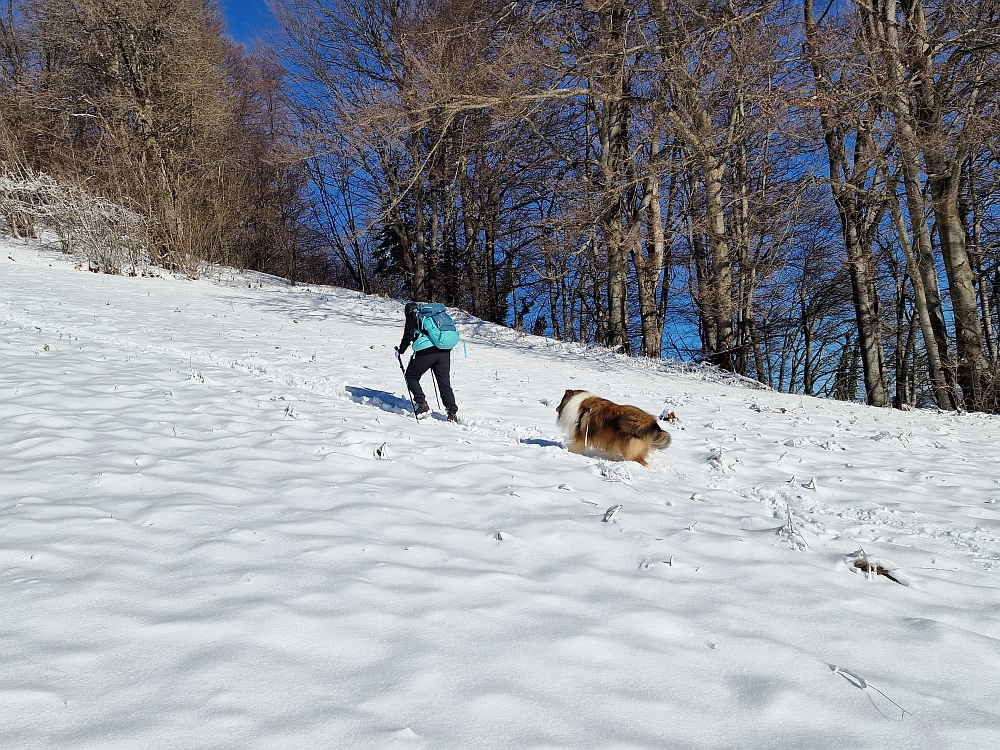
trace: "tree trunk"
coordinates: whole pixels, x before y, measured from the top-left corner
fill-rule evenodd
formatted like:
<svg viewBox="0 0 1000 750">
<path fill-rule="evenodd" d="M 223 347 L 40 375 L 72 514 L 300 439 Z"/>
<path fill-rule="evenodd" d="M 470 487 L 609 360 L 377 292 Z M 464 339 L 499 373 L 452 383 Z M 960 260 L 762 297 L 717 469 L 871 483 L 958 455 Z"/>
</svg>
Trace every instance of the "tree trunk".
<svg viewBox="0 0 1000 750">
<path fill-rule="evenodd" d="M 907 262 L 909 276 L 914 289 L 915 304 L 927 355 L 929 376 L 939 408 L 949 410 L 957 408 L 956 394 L 944 365 L 950 358 L 948 337 L 939 290 L 918 162 L 918 152 L 909 91 L 905 84 L 898 33 L 896 0 L 885 0 L 880 19 L 884 43 L 884 56 L 890 105 L 898 137 L 900 153 L 899 157 L 913 240 L 912 245 L 907 235 L 895 191 L 891 191 L 890 206 Z"/>
<path fill-rule="evenodd" d="M 648 243 L 649 251 L 644 256 L 641 239 L 637 239 L 632 252 L 633 264 L 635 268 L 642 336 L 642 356 L 659 359 L 661 357 L 662 325 L 660 321 L 657 291 L 657 287 L 663 267 L 665 245 L 660 203 L 658 179 L 649 176 L 646 182 L 646 189 L 651 197 L 648 217 L 649 237 Z"/>
<path fill-rule="evenodd" d="M 711 258 L 703 230 L 696 223 L 696 218 L 703 216 L 704 210 L 703 192 L 696 176 L 689 174 L 688 211 L 690 218 L 688 242 L 691 250 L 691 263 L 694 267 L 695 275 L 695 288 L 692 293 L 698 313 L 699 329 L 703 352 L 708 360 L 718 351 L 717 320 L 714 314 L 714 303 L 710 269 Z"/>
<path fill-rule="evenodd" d="M 813 14 L 813 0 L 803 0 L 808 54 L 820 103 L 819 112 L 827 149 L 831 190 L 840 217 L 849 268 L 858 334 L 857 342 L 863 369 L 867 404 L 883 407 L 890 405 L 881 338 L 881 324 L 874 263 L 871 252 L 871 241 L 860 201 L 873 201 L 867 192 L 859 190 L 851 181 L 860 178 L 871 168 L 872 156 L 864 151 L 876 148 L 868 135 L 849 123 L 843 122 L 835 108 L 838 92 L 830 85 L 821 51 L 818 25 Z M 853 164 L 847 158 L 844 130 L 850 130 L 855 151 Z"/>
<path fill-rule="evenodd" d="M 617 0 L 602 7 L 598 14 L 600 21 L 600 61 L 594 75 L 596 94 L 594 103 L 598 133 L 601 146 L 599 157 L 601 182 L 600 191 L 600 227 L 607 255 L 608 272 L 607 283 L 608 316 L 606 345 L 629 352 L 627 297 L 628 275 L 628 251 L 627 232 L 624 226 L 626 162 L 628 158 L 628 136 L 630 108 L 627 98 L 629 87 L 625 64 L 624 27 L 627 10 L 624 3 Z"/>
<path fill-rule="evenodd" d="M 845 207 L 840 209 L 852 285 L 852 292 L 858 329 L 858 341 L 866 391 L 866 404 L 883 407 L 890 405 L 885 373 L 884 357 L 881 338 L 881 322 L 874 264 L 870 249 L 863 246 L 861 235 L 856 224 L 857 212 Z M 835 198 L 836 203 L 849 205 L 854 202 L 841 195 L 839 200 Z"/>
<path fill-rule="evenodd" d="M 958 208 L 958 187 L 961 166 L 960 162 L 930 159 L 927 166 L 932 172 L 929 183 L 945 267 L 948 277 L 954 317 L 958 356 L 958 377 L 967 409 L 976 411 L 988 409 L 985 378 L 988 370 L 988 364 L 983 351 L 983 332 L 980 323 L 973 270 L 966 247 L 966 233 Z"/>
<path fill-rule="evenodd" d="M 945 123 L 944 106 L 936 89 L 937 79 L 926 20 L 920 0 L 914 0 L 902 8 L 908 26 L 905 40 L 910 46 L 906 51 L 913 67 L 916 134 L 922 148 L 938 235 L 949 284 L 958 354 L 958 379 L 966 409 L 983 410 L 996 406 L 988 402 L 986 378 L 988 365 L 983 349 L 983 331 L 980 323 L 973 270 L 967 251 L 966 236 L 959 205 L 962 162 L 965 150 L 960 141 L 950 138 L 949 130 L 952 126 Z"/>
<path fill-rule="evenodd" d="M 722 179 L 726 166 L 717 160 L 708 158 L 706 153 L 702 160 L 702 171 L 705 181 L 705 207 L 707 235 L 711 251 L 712 309 L 717 339 L 712 362 L 722 369 L 730 372 L 734 370 L 733 344 L 732 275 L 730 248 L 727 237 L 723 201 L 723 186 Z"/>
<path fill-rule="evenodd" d="M 414 127 L 410 135 L 411 160 L 414 172 L 413 200 L 414 210 L 414 224 L 413 273 L 410 283 L 410 295 L 413 300 L 425 301 L 427 297 L 426 278 L 426 220 L 424 210 L 424 189 L 422 176 L 417 174 L 421 163 L 421 157 L 419 145 L 419 134 Z"/>
<path fill-rule="evenodd" d="M 948 381 L 939 353 L 939 348 L 935 343 L 935 337 L 925 285 L 903 219 L 899 203 L 894 191 L 890 191 L 890 207 L 897 233 L 907 264 L 907 273 L 914 290 L 914 302 L 928 362 L 928 371 L 937 406 L 944 410 L 954 410 L 957 406 L 955 394 Z"/>
</svg>

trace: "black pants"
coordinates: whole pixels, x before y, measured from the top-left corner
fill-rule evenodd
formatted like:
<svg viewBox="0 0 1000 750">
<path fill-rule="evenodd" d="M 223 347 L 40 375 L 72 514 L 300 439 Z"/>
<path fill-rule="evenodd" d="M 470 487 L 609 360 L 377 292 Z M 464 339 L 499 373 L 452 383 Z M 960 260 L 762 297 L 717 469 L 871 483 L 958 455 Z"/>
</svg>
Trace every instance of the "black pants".
<svg viewBox="0 0 1000 750">
<path fill-rule="evenodd" d="M 445 407 L 449 413 L 456 413 L 458 409 L 453 391 L 450 384 L 450 350 L 425 349 L 413 355 L 405 371 L 405 377 L 406 383 L 417 405 L 426 402 L 425 394 L 420 385 L 419 380 L 427 370 L 432 370 L 440 391 L 440 396 Z"/>
</svg>

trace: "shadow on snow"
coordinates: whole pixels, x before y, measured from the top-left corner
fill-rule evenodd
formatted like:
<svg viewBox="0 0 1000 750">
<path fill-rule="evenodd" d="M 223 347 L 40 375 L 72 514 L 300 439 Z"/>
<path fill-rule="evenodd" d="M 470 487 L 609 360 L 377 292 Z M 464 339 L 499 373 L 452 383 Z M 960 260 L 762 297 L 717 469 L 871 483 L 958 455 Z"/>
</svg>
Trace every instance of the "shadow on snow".
<svg viewBox="0 0 1000 750">
<path fill-rule="evenodd" d="M 346 386 L 345 389 L 352 401 L 363 405 L 375 407 L 391 413 L 397 413 L 412 414 L 412 405 L 409 400 L 388 392 L 363 387 L 351 386 Z"/>
</svg>

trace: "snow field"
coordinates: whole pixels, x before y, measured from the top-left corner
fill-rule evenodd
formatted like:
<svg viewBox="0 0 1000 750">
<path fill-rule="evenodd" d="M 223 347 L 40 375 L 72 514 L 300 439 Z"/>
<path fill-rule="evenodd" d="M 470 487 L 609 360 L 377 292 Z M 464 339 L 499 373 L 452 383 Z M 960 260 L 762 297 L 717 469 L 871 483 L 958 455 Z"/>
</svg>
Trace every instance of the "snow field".
<svg viewBox="0 0 1000 750">
<path fill-rule="evenodd" d="M 987 748 L 1000 739 L 1000 595 L 1000 474 L 996 467 L 1000 418 L 989 416 L 887 411 L 763 391 L 698 368 L 642 362 L 528 336 L 459 316 L 469 356 L 456 349 L 452 374 L 463 424 L 446 424 L 425 378 L 435 417 L 415 424 L 392 350 L 402 331 L 401 304 L 337 289 L 296 287 L 259 275 L 224 272 L 209 280 L 110 277 L 75 271 L 64 255 L 9 241 L 0 254 L 0 585 L 5 605 L 0 616 L 0 748 L 822 748 Z M 566 453 L 553 409 L 565 388 L 581 388 L 664 415 L 674 411 L 673 444 L 646 469 Z M 892 569 L 905 586 L 853 566 L 861 558 Z"/>
</svg>

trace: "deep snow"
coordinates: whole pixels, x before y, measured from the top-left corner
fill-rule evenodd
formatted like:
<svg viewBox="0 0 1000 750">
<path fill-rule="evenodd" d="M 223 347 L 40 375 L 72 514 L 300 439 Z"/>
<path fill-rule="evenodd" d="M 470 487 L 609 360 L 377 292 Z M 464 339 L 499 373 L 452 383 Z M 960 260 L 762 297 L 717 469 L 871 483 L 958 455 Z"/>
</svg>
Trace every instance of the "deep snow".
<svg viewBox="0 0 1000 750">
<path fill-rule="evenodd" d="M 403 329 L 400 303 L 330 288 L 293 286 L 265 276 L 222 272 L 207 280 L 104 276 L 77 270 L 66 255 L 6 239 L 0 248 L 0 646 L 0 748 L 148 748 L 673 748 L 990 748 L 1000 745 L 1000 417 L 891 411 L 771 392 L 691 366 L 646 363 L 459 318 L 466 344 L 452 360 L 462 425 L 413 420 L 392 348 Z M 667 416 L 674 443 L 646 469 L 567 453 L 556 428 L 554 408 L 566 388 L 581 388 Z M 902 583 L 866 573 L 854 564 L 879 566 Z"/>
</svg>

